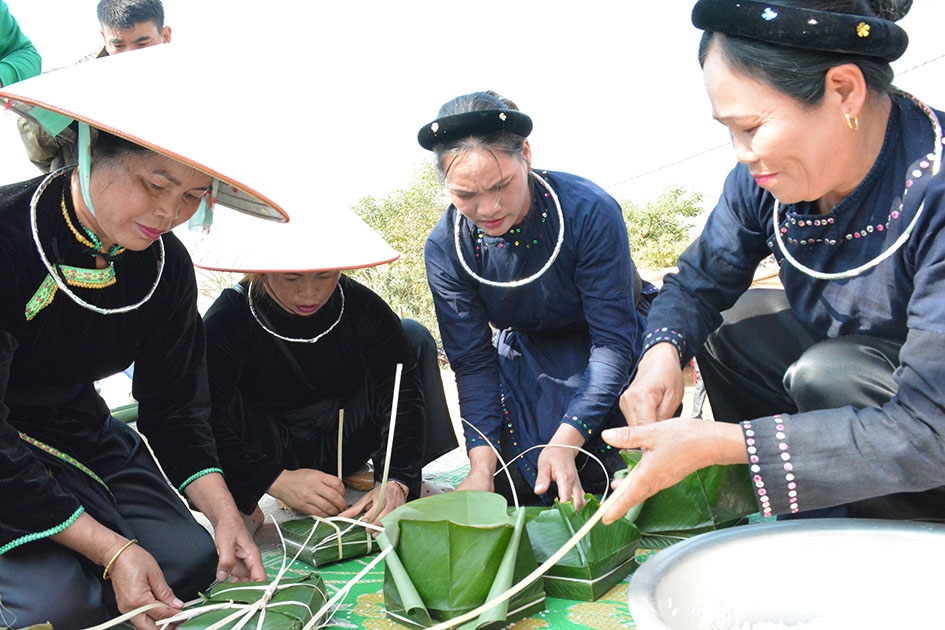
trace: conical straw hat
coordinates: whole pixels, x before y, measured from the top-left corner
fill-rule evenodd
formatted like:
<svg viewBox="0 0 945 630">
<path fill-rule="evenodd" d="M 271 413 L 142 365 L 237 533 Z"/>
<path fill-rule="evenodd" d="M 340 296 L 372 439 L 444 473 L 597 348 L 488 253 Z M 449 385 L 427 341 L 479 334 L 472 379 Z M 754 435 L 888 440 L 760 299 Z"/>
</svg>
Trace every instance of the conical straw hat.
<svg viewBox="0 0 945 630">
<path fill-rule="evenodd" d="M 246 66 L 229 54 L 175 44 L 162 45 L 81 63 L 0 88 L 0 104 L 57 132 L 74 119 L 124 138 L 179 161 L 220 180 L 217 202 L 245 213 L 278 221 L 288 221 L 289 213 L 279 197 L 286 178 L 284 168 L 276 173 L 273 158 L 280 150 L 273 142 L 271 121 L 247 115 L 248 104 L 236 99 L 225 101 L 219 97 L 221 93 L 237 94 L 235 87 L 247 82 Z"/>
<path fill-rule="evenodd" d="M 182 227 L 175 231 L 187 247 L 196 266 L 206 270 L 250 273 L 305 272 L 369 267 L 391 262 L 398 258 L 399 254 L 350 209 L 340 208 L 327 212 L 306 212 L 306 204 L 310 205 L 313 201 L 302 199 L 301 188 L 295 188 L 297 200 L 288 199 L 288 207 L 293 208 L 293 220 L 288 223 L 262 222 L 237 213 L 218 213 L 208 234 L 199 234 Z"/>
</svg>

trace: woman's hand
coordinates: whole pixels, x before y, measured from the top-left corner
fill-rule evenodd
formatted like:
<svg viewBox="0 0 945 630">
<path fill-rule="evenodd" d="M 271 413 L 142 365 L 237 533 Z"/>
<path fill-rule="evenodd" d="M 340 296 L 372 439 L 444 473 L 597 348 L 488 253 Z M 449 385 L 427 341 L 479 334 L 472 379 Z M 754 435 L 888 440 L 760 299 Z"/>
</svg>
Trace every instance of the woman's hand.
<svg viewBox="0 0 945 630">
<path fill-rule="evenodd" d="M 559 501 L 563 503 L 573 500 L 575 509 L 580 510 L 585 504 L 585 495 L 575 463 L 575 458 L 579 451 L 569 446 L 581 447 L 584 443 L 583 437 L 573 426 L 562 424 L 556 432 L 549 444 L 541 452 L 538 459 L 538 471 L 534 491 L 538 495 L 543 494 L 548 491 L 552 482 L 556 484 Z"/>
<path fill-rule="evenodd" d="M 714 422 L 693 418 L 672 418 L 664 421 L 640 426 L 604 430 L 602 438 L 613 447 L 642 450 L 642 458 L 626 479 L 613 482 L 612 487 L 616 489 L 622 484 L 628 484 L 617 499 L 606 508 L 602 521 L 608 524 L 620 518 L 631 508 L 657 492 L 677 483 L 693 472 L 710 465 L 747 463 L 747 455 L 740 425 Z"/>
<path fill-rule="evenodd" d="M 494 477 L 497 460 L 495 453 L 487 445 L 471 449 L 468 454 L 470 461 L 470 470 L 465 479 L 457 486 L 456 490 L 476 490 L 490 492 L 494 492 Z"/>
<path fill-rule="evenodd" d="M 239 512 L 226 486 L 222 476 L 218 472 L 201 476 L 186 487 L 183 491 L 193 503 L 210 521 L 213 528 L 214 541 L 218 555 L 217 580 L 226 581 L 232 578 L 238 581 L 250 580 L 255 581 L 265 581 L 267 577 L 260 553 Z"/>
<path fill-rule="evenodd" d="M 86 557 L 103 568 L 108 566 L 108 575 L 115 593 L 118 607 L 123 614 L 144 606 L 157 603 L 163 604 L 138 615 L 131 620 L 138 630 L 155 630 L 155 620 L 167 618 L 179 612 L 183 605 L 167 584 L 161 570 L 153 556 L 146 550 L 135 544 L 128 545 L 128 539 L 102 525 L 86 512 L 80 515 L 72 525 L 52 536 L 52 540 Z"/>
<path fill-rule="evenodd" d="M 163 604 L 134 617 L 130 620 L 137 630 L 156 630 L 155 621 L 173 616 L 182 609 L 183 603 L 175 595 L 165 580 L 162 572 L 153 556 L 137 544 L 132 544 L 119 554 L 110 567 L 109 573 L 119 612 L 124 613 L 158 602 Z M 122 548 L 118 545 L 108 557 L 112 558 Z"/>
<path fill-rule="evenodd" d="M 675 346 L 669 343 L 658 343 L 650 348 L 643 356 L 638 367 L 633 381 L 627 390 L 621 395 L 619 404 L 629 426 L 639 426 L 667 419 L 673 416 L 683 399 L 684 387 L 682 371 Z"/>
<path fill-rule="evenodd" d="M 382 505 L 375 516 L 375 507 L 380 497 L 383 486 L 377 485 L 349 508 L 341 513 L 340 517 L 355 518 L 364 513 L 369 517 L 375 517 L 366 522 L 377 523 L 390 512 L 406 503 L 406 497 L 404 493 L 405 486 L 396 482 L 388 481 Z"/>
<path fill-rule="evenodd" d="M 269 494 L 277 498 L 296 511 L 321 517 L 336 516 L 347 508 L 344 484 L 338 477 L 313 469 L 299 469 L 295 470 L 284 470 L 269 488 Z"/>
<path fill-rule="evenodd" d="M 260 553 L 239 512 L 220 518 L 213 522 L 214 532 L 214 540 L 218 555 L 217 579 L 221 581 L 265 581 L 267 577 Z"/>
</svg>

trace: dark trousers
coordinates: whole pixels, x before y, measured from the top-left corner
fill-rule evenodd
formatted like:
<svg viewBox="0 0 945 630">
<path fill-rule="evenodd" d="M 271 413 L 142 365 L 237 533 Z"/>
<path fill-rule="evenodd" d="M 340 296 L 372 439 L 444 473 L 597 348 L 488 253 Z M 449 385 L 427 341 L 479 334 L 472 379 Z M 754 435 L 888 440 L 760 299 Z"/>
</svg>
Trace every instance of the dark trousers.
<svg viewBox="0 0 945 630">
<path fill-rule="evenodd" d="M 723 324 L 708 339 L 697 359 L 715 421 L 732 423 L 780 413 L 793 413 L 850 406 L 857 408 L 881 407 L 895 395 L 898 388 L 892 376 L 899 364 L 900 342 L 875 337 L 858 335 L 826 339 L 814 336 L 803 327 L 790 309 L 782 289 L 753 289 L 745 293 L 734 306 L 723 314 Z M 919 493 L 904 493 L 862 501 L 823 511 L 812 511 L 801 516 L 846 516 L 903 519 L 940 519 L 945 517 L 945 488 Z"/>
<path fill-rule="evenodd" d="M 168 484 L 137 432 L 111 417 L 106 427 L 93 461 L 83 461 L 105 481 L 115 499 L 98 483 L 72 466 L 37 450 L 37 454 L 60 484 L 77 496 L 87 513 L 106 526 L 129 538 L 138 538 L 142 547 L 154 556 L 176 595 L 184 601 L 192 598 L 214 580 L 217 556 L 212 538 L 194 518 L 181 499 Z M 0 626 L 23 627 L 50 621 L 57 630 L 80 628 L 104 622 L 118 614 L 111 584 L 102 580 L 103 568 L 47 538 L 16 547 L 0 556 Z"/>
<path fill-rule="evenodd" d="M 417 358 L 423 393 L 426 423 L 424 456 L 423 463 L 425 465 L 453 450 L 459 446 L 449 410 L 443 385 L 436 344 L 430 332 L 420 323 L 410 319 L 402 319 L 401 324 L 408 343 Z"/>
</svg>

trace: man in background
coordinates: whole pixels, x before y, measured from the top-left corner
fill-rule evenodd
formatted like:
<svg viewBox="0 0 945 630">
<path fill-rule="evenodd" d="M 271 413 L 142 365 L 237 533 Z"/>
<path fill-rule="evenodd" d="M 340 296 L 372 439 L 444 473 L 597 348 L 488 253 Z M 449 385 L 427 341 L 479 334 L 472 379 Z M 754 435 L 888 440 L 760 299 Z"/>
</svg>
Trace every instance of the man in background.
<svg viewBox="0 0 945 630">
<path fill-rule="evenodd" d="M 83 57 L 79 62 L 171 42 L 171 28 L 164 25 L 164 9 L 161 0 L 100 0 L 96 10 L 104 45 L 99 52 Z M 45 173 L 76 164 L 78 160 L 76 147 L 77 133 L 73 125 L 53 137 L 41 125 L 22 117 L 17 123 L 20 135 L 30 161 Z"/>
<path fill-rule="evenodd" d="M 99 56 L 112 55 L 164 43 L 171 42 L 171 28 L 164 25 L 164 10 L 160 0 L 100 0 L 97 9 L 97 15 L 101 28 L 101 33 L 105 45 Z"/>
</svg>

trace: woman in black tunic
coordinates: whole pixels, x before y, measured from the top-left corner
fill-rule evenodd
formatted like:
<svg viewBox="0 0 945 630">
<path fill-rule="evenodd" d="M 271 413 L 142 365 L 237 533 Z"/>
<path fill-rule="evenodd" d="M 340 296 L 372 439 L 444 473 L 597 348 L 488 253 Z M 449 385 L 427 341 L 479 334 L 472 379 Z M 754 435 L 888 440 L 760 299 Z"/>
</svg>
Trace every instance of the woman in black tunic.
<svg viewBox="0 0 945 630">
<path fill-rule="evenodd" d="M 49 621 L 58 627 L 85 627 L 156 601 L 165 604 L 133 618 L 136 628 L 154 628 L 154 619 L 166 618 L 215 578 L 266 578 L 260 555 L 223 481 L 208 420 L 210 407 L 202 325 L 196 309 L 196 281 L 189 255 L 170 230 L 190 218 L 211 189 L 211 177 L 170 158 L 103 132 L 92 137 L 91 165 L 65 169 L 39 179 L 0 188 L 0 504 L 0 599 L 3 619 L 20 627 Z M 138 433 L 115 419 L 95 389 L 94 382 L 136 363 L 133 392 L 139 403 L 139 427 L 169 480 L 214 526 L 212 539 L 168 484 Z"/>
<path fill-rule="evenodd" d="M 258 251 L 281 250 L 279 262 L 269 255 L 259 265 L 247 264 L 245 252 L 238 252 L 241 262 L 228 270 L 253 272 L 234 288 L 224 290 L 205 315 L 211 394 L 213 405 L 212 423 L 228 485 L 244 515 L 258 510 L 257 503 L 266 492 L 299 512 L 321 516 L 356 516 L 366 512 L 377 520 L 406 501 L 420 496 L 422 466 L 458 446 L 444 396 L 432 335 L 418 322 L 399 318 L 378 294 L 330 267 L 332 259 L 313 240 L 317 231 L 291 225 L 265 225 L 253 233 Z M 373 460 L 376 486 L 349 508 L 341 478 L 357 471 L 369 459 Z M 398 363 L 402 368 L 387 489 L 381 486 Z M 359 239 L 349 233 L 351 247 L 368 250 L 367 237 Z M 343 435 L 339 472 L 338 439 L 339 425 Z M 371 259 L 373 264 L 386 259 L 383 253 Z M 383 504 L 375 511 L 383 490 Z M 225 249 L 231 241 L 220 241 Z"/>
</svg>

